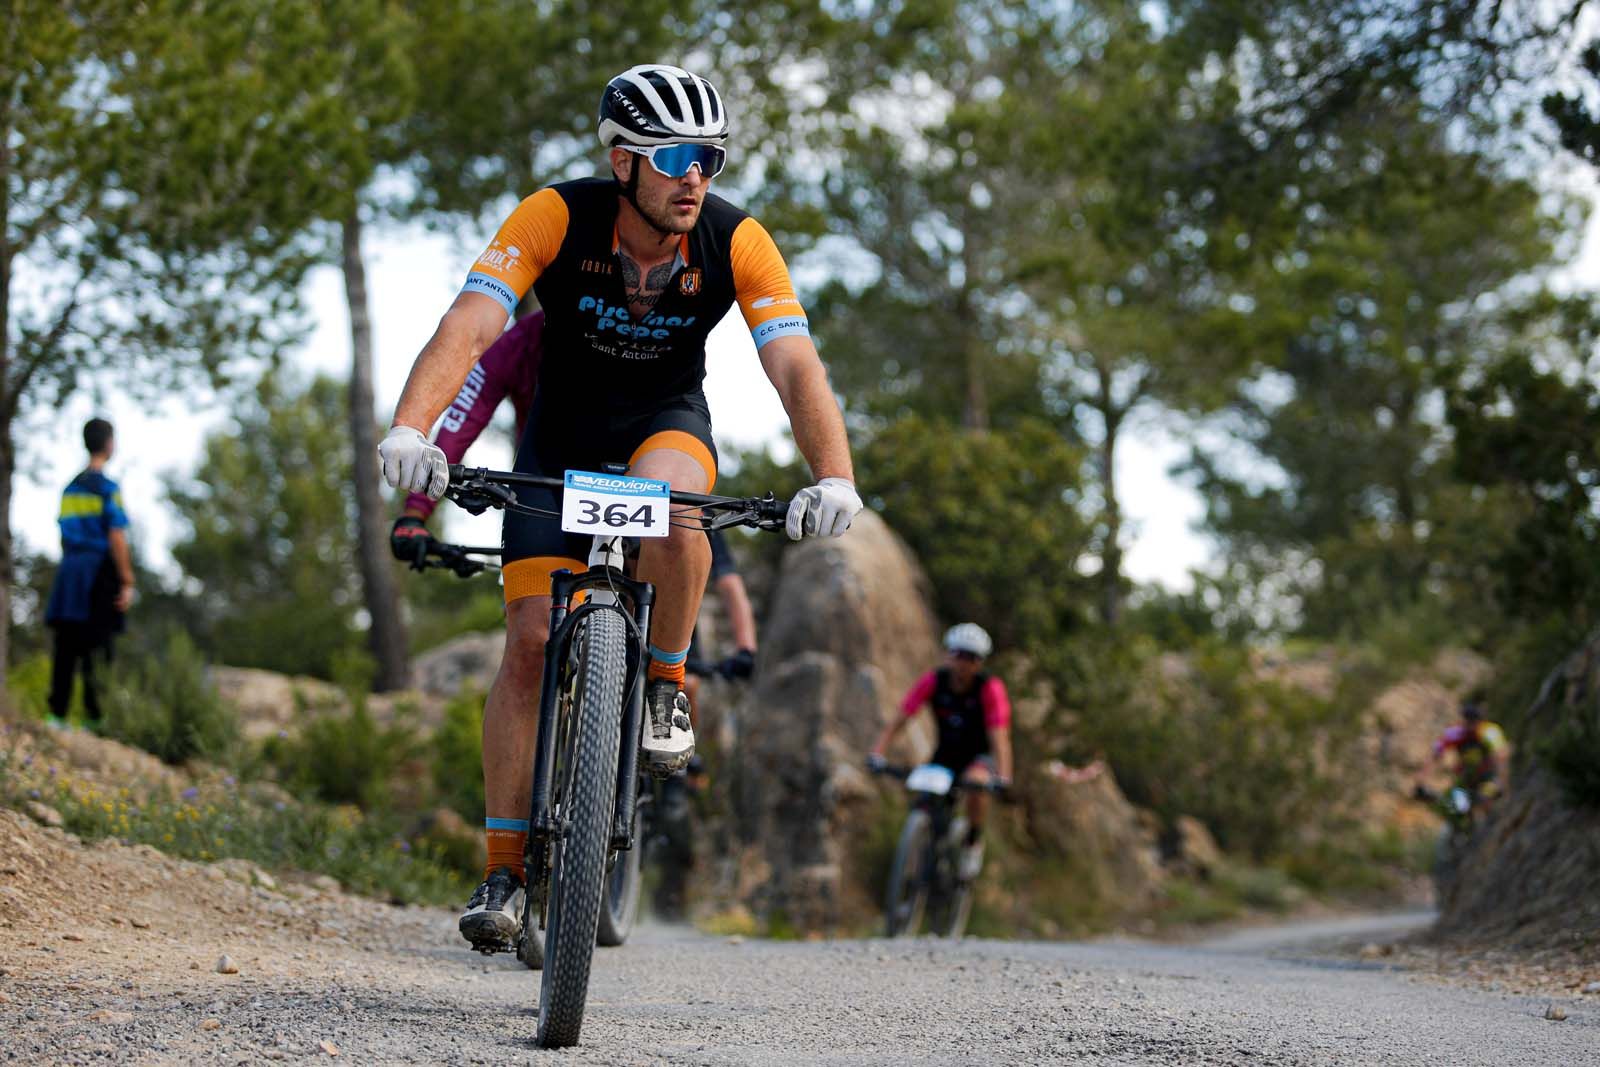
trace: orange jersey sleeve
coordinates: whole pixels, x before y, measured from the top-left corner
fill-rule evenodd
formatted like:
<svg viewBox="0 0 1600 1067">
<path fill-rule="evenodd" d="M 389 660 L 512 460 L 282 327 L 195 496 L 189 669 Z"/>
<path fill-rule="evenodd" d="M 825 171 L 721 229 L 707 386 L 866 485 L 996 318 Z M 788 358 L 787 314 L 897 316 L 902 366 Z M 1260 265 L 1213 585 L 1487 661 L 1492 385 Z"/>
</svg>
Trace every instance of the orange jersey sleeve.
<svg viewBox="0 0 1600 1067">
<path fill-rule="evenodd" d="M 795 335 L 810 337 L 805 313 L 798 300 L 785 263 L 770 235 L 754 218 L 747 217 L 734 229 L 730 244 L 730 258 L 737 301 L 757 348 L 778 337 Z"/>
<path fill-rule="evenodd" d="M 483 293 L 497 301 L 510 316 L 526 292 L 556 257 L 565 237 L 569 216 L 565 201 L 554 188 L 545 188 L 524 199 L 501 226 L 494 238 L 473 265 L 462 291 Z"/>
</svg>

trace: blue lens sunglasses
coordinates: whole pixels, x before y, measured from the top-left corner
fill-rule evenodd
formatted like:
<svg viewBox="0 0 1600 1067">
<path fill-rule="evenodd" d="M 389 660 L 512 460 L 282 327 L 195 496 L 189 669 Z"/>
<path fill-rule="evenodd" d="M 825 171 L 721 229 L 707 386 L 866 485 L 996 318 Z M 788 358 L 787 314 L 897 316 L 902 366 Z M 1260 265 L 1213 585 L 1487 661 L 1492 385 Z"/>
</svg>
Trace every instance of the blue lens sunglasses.
<svg viewBox="0 0 1600 1067">
<path fill-rule="evenodd" d="M 691 167 L 697 167 L 704 179 L 709 180 L 719 175 L 725 167 L 727 154 L 725 149 L 715 145 L 687 143 L 647 146 L 617 145 L 626 151 L 649 159 L 653 168 L 666 177 L 677 179 L 686 176 Z"/>
</svg>

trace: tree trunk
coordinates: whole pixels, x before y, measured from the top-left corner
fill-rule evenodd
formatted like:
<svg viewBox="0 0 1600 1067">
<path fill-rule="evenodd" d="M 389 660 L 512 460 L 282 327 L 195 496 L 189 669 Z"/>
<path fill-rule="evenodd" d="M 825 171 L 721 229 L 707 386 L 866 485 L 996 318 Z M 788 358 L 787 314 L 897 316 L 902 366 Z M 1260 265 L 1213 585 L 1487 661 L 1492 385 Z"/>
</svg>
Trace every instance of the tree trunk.
<svg viewBox="0 0 1600 1067">
<path fill-rule="evenodd" d="M 348 392 L 350 437 L 354 453 L 354 477 L 356 482 L 358 555 L 369 619 L 369 643 L 377 665 L 375 688 L 383 692 L 407 686 L 407 639 L 389 553 L 386 520 L 380 489 L 374 407 L 372 339 L 364 266 L 360 250 L 361 226 L 357 210 L 353 210 L 342 226 L 342 262 L 352 334 L 352 368 Z"/>
<path fill-rule="evenodd" d="M 12 484 L 15 462 L 12 434 L 14 399 L 11 395 L 12 372 L 9 327 L 9 290 L 13 253 L 9 223 L 10 172 L 12 165 L 9 115 L 0 118 L 0 696 L 6 692 L 9 663 L 9 637 L 13 576 L 11 517 Z M 14 54 L 9 40 L 4 54 Z M 8 31 L 15 31 L 14 17 L 8 26 Z"/>
<path fill-rule="evenodd" d="M 13 419 L 8 415 L 0 414 L 0 694 L 5 694 L 9 665 L 9 638 L 14 571 L 13 566 L 13 546 L 10 510 L 12 499 L 15 464 L 14 444 L 12 435 Z M 0 375 L 9 371 L 9 356 L 0 356 Z M 0 303 L 4 302 L 6 296 L 0 295 Z M 10 398 L 0 397 L 0 404 Z"/>
<path fill-rule="evenodd" d="M 961 330 L 959 339 L 963 362 L 964 392 L 962 422 L 963 428 L 969 431 L 986 431 L 990 426 L 986 385 L 984 378 L 984 352 L 974 336 L 972 325 L 970 290 L 963 287 L 957 302 L 957 312 Z"/>
<path fill-rule="evenodd" d="M 1121 581 L 1122 552 L 1120 546 L 1121 519 L 1114 464 L 1116 443 L 1124 411 L 1118 408 L 1113 392 L 1112 377 L 1108 367 L 1098 367 L 1098 402 L 1104 425 L 1103 439 L 1099 447 L 1105 531 L 1101 554 L 1101 621 L 1108 626 L 1116 626 L 1121 620 L 1123 609 L 1123 593 Z"/>
</svg>

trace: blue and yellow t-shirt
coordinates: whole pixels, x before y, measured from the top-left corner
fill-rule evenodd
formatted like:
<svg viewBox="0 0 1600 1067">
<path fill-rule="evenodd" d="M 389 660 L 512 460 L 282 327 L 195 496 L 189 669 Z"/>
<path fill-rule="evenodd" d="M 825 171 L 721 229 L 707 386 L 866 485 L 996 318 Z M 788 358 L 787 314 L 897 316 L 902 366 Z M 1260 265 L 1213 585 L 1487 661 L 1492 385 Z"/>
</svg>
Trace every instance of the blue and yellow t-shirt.
<svg viewBox="0 0 1600 1067">
<path fill-rule="evenodd" d="M 62 558 L 47 609 L 47 622 L 67 621 L 84 622 L 108 610 L 108 605 L 95 604 L 96 581 L 103 566 L 108 565 L 110 530 L 127 528 L 128 521 L 117 484 L 101 472 L 86 470 L 73 479 L 64 491 L 58 520 L 62 538 Z"/>
</svg>

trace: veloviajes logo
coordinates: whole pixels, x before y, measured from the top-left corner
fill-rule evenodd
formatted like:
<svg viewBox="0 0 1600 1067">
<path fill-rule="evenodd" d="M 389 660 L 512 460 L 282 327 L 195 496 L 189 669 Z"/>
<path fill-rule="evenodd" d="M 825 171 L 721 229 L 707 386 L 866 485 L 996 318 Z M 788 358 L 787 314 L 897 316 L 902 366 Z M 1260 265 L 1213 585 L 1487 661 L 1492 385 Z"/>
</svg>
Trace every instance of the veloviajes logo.
<svg viewBox="0 0 1600 1067">
<path fill-rule="evenodd" d="M 669 491 L 668 483 L 654 480 L 576 471 L 566 471 L 565 481 L 568 488 L 627 495 L 662 495 Z"/>
</svg>

